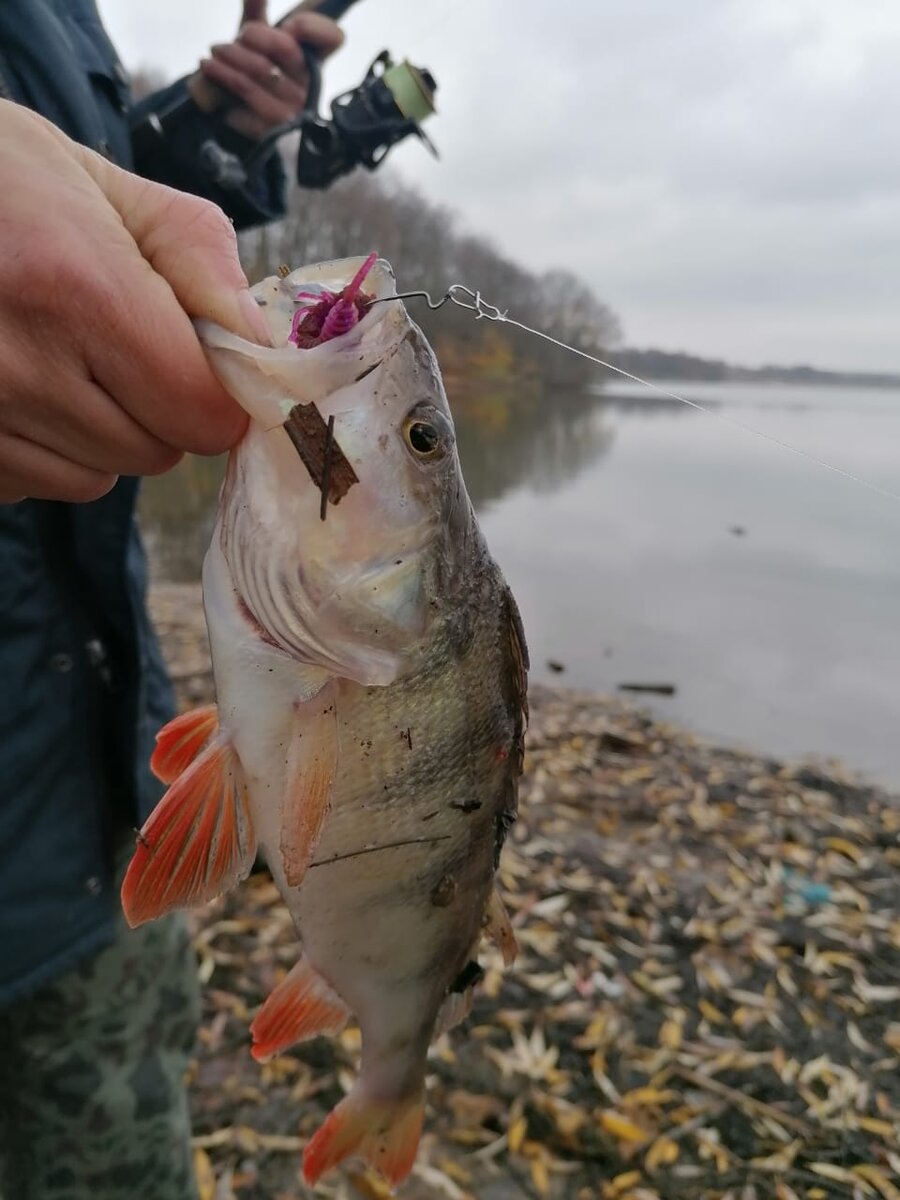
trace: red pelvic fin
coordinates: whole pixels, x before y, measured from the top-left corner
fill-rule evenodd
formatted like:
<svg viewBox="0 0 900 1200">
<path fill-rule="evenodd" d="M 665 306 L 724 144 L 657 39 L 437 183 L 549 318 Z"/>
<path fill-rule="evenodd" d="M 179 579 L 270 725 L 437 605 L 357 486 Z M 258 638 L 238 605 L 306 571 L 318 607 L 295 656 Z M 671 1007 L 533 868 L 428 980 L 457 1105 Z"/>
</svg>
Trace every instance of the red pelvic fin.
<svg viewBox="0 0 900 1200">
<path fill-rule="evenodd" d="M 287 883 L 292 887 L 300 884 L 311 860 L 330 806 L 337 767 L 338 743 L 336 707 L 337 688 L 330 683 L 299 708 L 288 757 L 287 776 L 282 816 L 280 848 Z"/>
<path fill-rule="evenodd" d="M 218 729 L 218 714 L 216 704 L 210 704 L 179 715 L 161 729 L 156 738 L 156 745 L 150 764 L 152 771 L 163 783 L 170 784 L 188 767 L 206 743 Z"/>
<path fill-rule="evenodd" d="M 272 992 L 257 1013 L 250 1030 L 253 1039 L 252 1056 L 259 1061 L 264 1061 L 293 1044 L 321 1035 L 335 1035 L 343 1029 L 350 1016 L 349 1009 L 323 978 L 302 956 L 287 976 Z"/>
<path fill-rule="evenodd" d="M 174 782 L 145 823 L 125 877 L 121 895 L 125 916 L 132 927 L 159 917 L 171 909 L 200 905 L 232 887 L 250 871 L 256 853 L 256 841 L 251 822 L 245 783 L 238 757 L 226 737 L 220 734 Z"/>
<path fill-rule="evenodd" d="M 326 1172 L 351 1155 L 359 1155 L 394 1187 L 407 1178 L 414 1164 L 423 1122 L 423 1101 L 421 1095 L 397 1101 L 377 1101 L 364 1098 L 358 1083 L 349 1095 L 337 1105 L 307 1145 L 303 1157 L 303 1170 L 306 1181 L 312 1185 Z"/>
</svg>

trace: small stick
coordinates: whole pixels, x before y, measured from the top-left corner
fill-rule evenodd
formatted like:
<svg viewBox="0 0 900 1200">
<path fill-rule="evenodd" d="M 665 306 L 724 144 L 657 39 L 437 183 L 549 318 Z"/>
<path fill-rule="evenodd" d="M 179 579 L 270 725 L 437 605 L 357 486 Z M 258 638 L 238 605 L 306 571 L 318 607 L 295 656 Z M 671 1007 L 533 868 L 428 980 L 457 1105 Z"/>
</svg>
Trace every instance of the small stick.
<svg viewBox="0 0 900 1200">
<path fill-rule="evenodd" d="M 759 1115 L 767 1117 L 807 1138 L 811 1138 L 814 1134 L 812 1127 L 804 1121 L 783 1112 L 774 1106 L 747 1095 L 715 1079 L 676 1065 L 674 1073 L 688 1083 L 719 1096 L 736 1107 L 746 1109 Z"/>
<path fill-rule="evenodd" d="M 332 455 L 332 450 L 334 443 L 333 435 L 335 418 L 333 413 L 328 420 L 325 443 L 323 451 L 323 466 L 321 488 L 320 511 L 320 520 L 324 522 L 327 515 L 327 507 L 329 495 Z"/>
</svg>

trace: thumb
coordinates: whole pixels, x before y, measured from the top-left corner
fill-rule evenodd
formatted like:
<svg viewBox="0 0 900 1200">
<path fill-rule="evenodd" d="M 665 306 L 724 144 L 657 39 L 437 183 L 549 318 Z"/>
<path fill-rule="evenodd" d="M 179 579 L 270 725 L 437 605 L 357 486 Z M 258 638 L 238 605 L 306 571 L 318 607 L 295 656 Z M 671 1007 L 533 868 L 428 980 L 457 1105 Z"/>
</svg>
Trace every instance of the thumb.
<svg viewBox="0 0 900 1200">
<path fill-rule="evenodd" d="M 267 0 L 243 0 L 241 17 L 239 27 L 243 27 L 247 23 L 251 21 L 258 21 L 267 22 Z"/>
<path fill-rule="evenodd" d="M 271 332 L 252 295 L 239 261 L 236 235 L 230 221 L 215 204 L 145 180 L 119 169 L 98 156 L 90 155 L 87 166 L 122 220 L 145 260 L 168 284 L 184 311 L 192 318 L 208 318 L 243 337 L 271 345 Z"/>
</svg>

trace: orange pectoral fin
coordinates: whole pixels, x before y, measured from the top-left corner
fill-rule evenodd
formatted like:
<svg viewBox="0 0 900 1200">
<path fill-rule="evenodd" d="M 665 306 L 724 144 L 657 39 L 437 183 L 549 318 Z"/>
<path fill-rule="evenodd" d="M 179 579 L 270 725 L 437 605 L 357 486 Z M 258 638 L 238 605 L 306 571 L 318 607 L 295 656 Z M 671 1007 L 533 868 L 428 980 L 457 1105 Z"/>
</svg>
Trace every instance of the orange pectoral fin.
<svg viewBox="0 0 900 1200">
<path fill-rule="evenodd" d="M 258 1012 L 251 1026 L 251 1034 L 253 1039 L 252 1056 L 259 1061 L 264 1061 L 295 1043 L 323 1035 L 335 1035 L 343 1029 L 350 1016 L 347 1006 L 305 958 L 301 958 L 285 978 L 270 994 Z"/>
<path fill-rule="evenodd" d="M 156 747 L 150 761 L 151 770 L 163 783 L 170 784 L 187 768 L 218 729 L 218 712 L 215 703 L 179 715 L 161 729 L 156 738 Z"/>
<path fill-rule="evenodd" d="M 280 848 L 287 883 L 291 886 L 299 885 L 311 860 L 330 806 L 337 765 L 338 745 L 336 703 L 337 687 L 332 683 L 323 688 L 315 697 L 300 706 L 289 751 L 286 782 L 282 813 Z"/>
<path fill-rule="evenodd" d="M 132 927 L 159 917 L 171 909 L 199 905 L 226 891 L 249 872 L 255 856 L 256 842 L 252 827 L 245 784 L 239 760 L 228 739 L 221 733 L 174 782 L 144 825 L 123 883 L 121 897 L 126 918 Z"/>
</svg>

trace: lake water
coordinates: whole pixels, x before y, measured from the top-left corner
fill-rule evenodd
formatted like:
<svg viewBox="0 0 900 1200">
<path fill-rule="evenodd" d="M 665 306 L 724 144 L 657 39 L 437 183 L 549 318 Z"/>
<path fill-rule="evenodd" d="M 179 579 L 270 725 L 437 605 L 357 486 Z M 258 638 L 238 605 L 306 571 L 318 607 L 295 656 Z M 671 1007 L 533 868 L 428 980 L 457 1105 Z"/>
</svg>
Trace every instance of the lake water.
<svg viewBox="0 0 900 1200">
<path fill-rule="evenodd" d="M 645 697 L 652 710 L 706 735 L 777 755 L 837 756 L 877 780 L 900 784 L 900 554 L 900 503 L 881 497 L 730 425 L 629 384 L 611 383 L 601 390 L 534 397 L 520 403 L 503 395 L 454 404 L 465 475 L 487 538 L 521 605 L 536 678 L 591 690 L 614 691 L 621 682 L 674 684 L 673 697 Z M 895 492 L 900 492 L 900 393 L 866 389 L 785 387 L 736 384 L 679 384 L 673 390 Z M 163 479 L 147 481 L 142 520 L 157 575 L 175 580 L 195 579 L 209 533 L 221 463 L 193 459 Z"/>
</svg>

